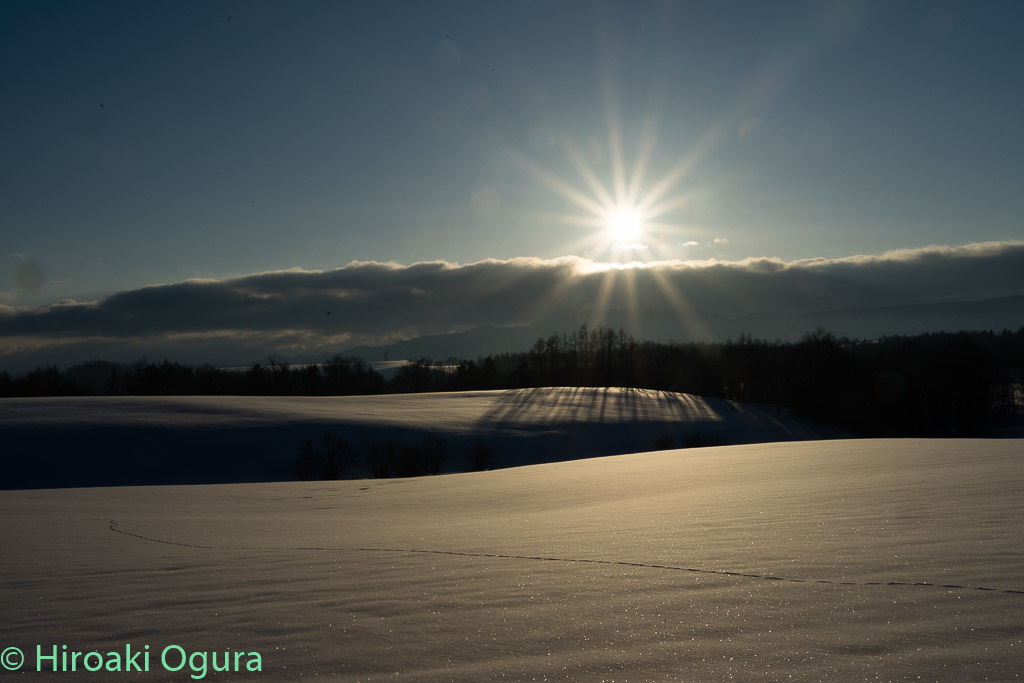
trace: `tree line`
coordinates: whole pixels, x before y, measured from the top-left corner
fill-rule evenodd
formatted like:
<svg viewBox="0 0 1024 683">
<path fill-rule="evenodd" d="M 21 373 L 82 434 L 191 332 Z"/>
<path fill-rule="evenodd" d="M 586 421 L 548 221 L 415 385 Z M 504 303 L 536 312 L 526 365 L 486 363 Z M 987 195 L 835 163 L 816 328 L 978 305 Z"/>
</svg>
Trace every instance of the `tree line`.
<svg viewBox="0 0 1024 683">
<path fill-rule="evenodd" d="M 0 372 L 0 396 L 107 395 L 342 395 L 519 388 L 547 386 L 618 386 L 682 392 L 737 401 L 779 403 L 806 417 L 830 422 L 866 436 L 933 436 L 977 434 L 992 426 L 1020 424 L 1024 418 L 1024 331 L 940 333 L 889 337 L 868 341 L 839 338 L 820 328 L 793 342 L 771 341 L 745 336 L 722 343 L 638 341 L 622 330 L 583 326 L 573 332 L 538 339 L 528 351 L 438 362 L 423 358 L 403 365 L 395 376 L 387 380 L 360 359 L 337 357 L 324 364 L 291 367 L 285 363 L 255 364 L 241 371 L 187 366 L 167 361 L 119 365 L 96 360 L 61 371 L 54 367 L 39 368 L 18 378 Z"/>
<path fill-rule="evenodd" d="M 412 477 L 439 474 L 447 461 L 452 457 L 447 440 L 439 435 L 425 436 L 411 443 L 392 438 L 370 442 L 361 448 L 354 447 L 349 441 L 335 433 L 324 433 L 318 449 L 311 438 L 304 440 L 293 468 L 296 478 L 300 480 L 337 480 L 357 469 L 373 478 Z M 482 471 L 493 468 L 495 460 L 494 450 L 483 440 L 475 437 L 469 444 L 464 457 L 468 471 Z"/>
</svg>

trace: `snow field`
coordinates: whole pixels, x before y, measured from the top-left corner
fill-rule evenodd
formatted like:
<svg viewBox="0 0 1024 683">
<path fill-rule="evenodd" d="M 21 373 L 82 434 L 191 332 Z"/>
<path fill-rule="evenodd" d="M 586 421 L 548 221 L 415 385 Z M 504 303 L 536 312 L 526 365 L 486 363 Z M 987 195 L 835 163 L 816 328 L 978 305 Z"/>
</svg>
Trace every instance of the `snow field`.
<svg viewBox="0 0 1024 683">
<path fill-rule="evenodd" d="M 205 680 L 295 680 L 316 675 L 325 680 L 526 680 L 1011 680 L 1024 674 L 1024 507 L 1022 441 L 1009 440 L 877 440 L 781 443 L 634 454 L 495 471 L 410 479 L 11 491 L 0 492 L 2 567 L 0 645 L 27 648 L 39 641 L 99 650 L 149 642 L 155 648 L 174 642 L 190 651 L 259 650 L 264 660 L 262 673 L 206 674 Z M 23 680 L 72 680 L 73 674 L 31 672 Z M 134 680 L 187 680 L 156 670 Z"/>
</svg>

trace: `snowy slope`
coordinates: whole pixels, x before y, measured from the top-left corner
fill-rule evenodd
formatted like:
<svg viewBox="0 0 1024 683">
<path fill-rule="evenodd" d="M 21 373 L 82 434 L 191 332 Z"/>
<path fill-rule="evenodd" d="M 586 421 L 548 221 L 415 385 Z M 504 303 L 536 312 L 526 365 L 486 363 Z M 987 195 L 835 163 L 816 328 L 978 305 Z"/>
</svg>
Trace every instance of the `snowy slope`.
<svg viewBox="0 0 1024 683">
<path fill-rule="evenodd" d="M 33 652 L 37 643 L 100 651 L 150 645 L 155 653 L 174 642 L 188 651 L 260 651 L 262 673 L 205 674 L 204 680 L 438 680 L 697 680 L 704 681 L 1015 680 L 1024 673 L 1024 441 L 1008 440 L 868 440 L 763 444 L 625 455 L 488 472 L 394 480 L 13 491 L 0 492 L 1 601 L 0 644 Z M 29 672 L 10 680 L 119 680 L 119 676 Z M 154 656 L 154 670 L 130 680 L 189 680 L 186 670 L 169 675 Z"/>
<path fill-rule="evenodd" d="M 465 454 L 474 438 L 483 438 L 494 450 L 498 467 L 652 450 L 659 438 L 680 445 L 693 436 L 711 443 L 733 444 L 788 440 L 834 438 L 844 435 L 837 430 L 797 420 L 778 407 L 747 405 L 674 393 L 625 389 L 541 388 L 528 390 L 342 397 L 115 397 L 0 399 L 0 439 L 4 472 L 0 488 L 137 484 L 167 484 L 291 480 L 297 452 L 306 438 L 317 442 L 325 432 L 337 432 L 358 447 L 375 440 L 395 438 L 411 444 L 429 433 L 446 438 L 451 455 L 447 470 L 466 470 Z M 363 476 L 358 469 L 349 476 Z"/>
</svg>

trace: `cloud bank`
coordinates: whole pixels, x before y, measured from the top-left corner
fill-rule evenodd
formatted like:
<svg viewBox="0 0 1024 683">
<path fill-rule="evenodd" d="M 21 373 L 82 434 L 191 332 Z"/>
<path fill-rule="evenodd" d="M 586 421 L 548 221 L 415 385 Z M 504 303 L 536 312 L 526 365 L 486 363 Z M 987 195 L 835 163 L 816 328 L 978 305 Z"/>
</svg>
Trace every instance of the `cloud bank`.
<svg viewBox="0 0 1024 683">
<path fill-rule="evenodd" d="M 572 320 L 600 321 L 611 312 L 620 311 L 635 319 L 653 316 L 678 318 L 681 340 L 691 332 L 686 318 L 702 315 L 729 318 L 766 313 L 793 315 L 818 311 L 980 299 L 1024 294 L 1024 245 L 1024 241 L 928 247 L 836 259 L 810 259 L 787 262 L 771 258 L 753 258 L 740 261 L 672 261 L 625 266 L 602 264 L 579 258 L 487 260 L 465 265 L 430 261 L 406 266 L 391 263 L 355 262 L 331 271 L 282 270 L 223 280 L 192 280 L 122 292 L 95 302 L 64 301 L 34 309 L 0 306 L 0 369 L 19 361 L 64 363 L 95 357 L 128 360 L 144 355 L 196 362 L 246 362 L 267 353 L 329 354 L 357 345 L 453 331 L 481 325 L 515 325 Z"/>
</svg>

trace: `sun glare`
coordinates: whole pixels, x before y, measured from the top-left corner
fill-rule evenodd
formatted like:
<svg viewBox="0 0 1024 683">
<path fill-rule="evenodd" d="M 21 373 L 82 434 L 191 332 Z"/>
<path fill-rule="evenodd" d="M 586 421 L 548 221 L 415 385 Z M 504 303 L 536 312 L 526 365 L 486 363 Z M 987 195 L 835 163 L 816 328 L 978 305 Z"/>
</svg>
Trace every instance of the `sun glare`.
<svg viewBox="0 0 1024 683">
<path fill-rule="evenodd" d="M 609 237 L 614 244 L 629 244 L 639 241 L 643 222 L 640 213 L 633 209 L 620 208 L 609 213 L 606 218 L 606 226 Z"/>
<path fill-rule="evenodd" d="M 626 127 L 618 106 L 618 89 L 613 73 L 602 76 L 604 94 L 607 142 L 592 136 L 577 140 L 567 133 L 555 136 L 554 142 L 565 154 L 568 165 L 578 176 L 575 182 L 566 175 L 533 159 L 531 155 L 511 144 L 503 145 L 504 157 L 566 200 L 568 212 L 529 212 L 529 217 L 537 222 L 566 226 L 571 229 L 570 240 L 558 247 L 561 252 L 616 263 L 646 262 L 692 256 L 692 248 L 701 244 L 693 239 L 706 233 L 707 229 L 692 222 L 690 206 L 696 196 L 705 200 L 715 192 L 711 181 L 697 183 L 692 173 L 723 139 L 724 124 L 716 123 L 696 138 L 689 149 L 675 150 L 669 144 L 657 165 L 654 159 L 659 148 L 657 111 L 643 118 L 639 129 Z M 635 148 L 635 159 L 628 161 L 625 149 L 627 142 Z M 607 173 L 601 173 L 597 166 L 607 163 Z M 672 161 L 676 163 L 670 167 L 661 165 Z"/>
</svg>

